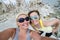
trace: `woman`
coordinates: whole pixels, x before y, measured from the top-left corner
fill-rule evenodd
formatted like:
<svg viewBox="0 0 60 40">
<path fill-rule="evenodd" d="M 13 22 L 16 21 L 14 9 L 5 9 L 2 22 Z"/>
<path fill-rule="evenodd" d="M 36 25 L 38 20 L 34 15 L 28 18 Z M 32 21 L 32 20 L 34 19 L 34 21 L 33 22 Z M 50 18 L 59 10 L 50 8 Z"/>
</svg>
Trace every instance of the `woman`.
<svg viewBox="0 0 60 40">
<path fill-rule="evenodd" d="M 18 32 L 19 33 L 15 35 L 18 35 L 18 39 L 21 40 L 31 40 L 32 37 L 34 40 L 40 40 L 41 39 L 39 35 L 38 36 L 37 32 L 32 31 L 28 29 L 29 25 L 29 21 L 30 21 L 28 16 L 25 14 L 21 14 L 17 16 L 16 21 L 18 22 L 16 22 L 18 26 L 18 30 L 17 28 Z M 16 36 L 15 38 L 17 38 Z"/>
<path fill-rule="evenodd" d="M 40 16 L 39 12 L 36 10 L 32 10 L 34 11 L 30 11 L 28 14 L 28 15 L 30 18 L 30 23 L 36 31 L 39 31 L 39 34 L 43 36 L 52 37 L 52 34 L 56 32 L 58 28 L 59 22 L 59 20 L 57 19 L 50 21 L 43 21 Z M 50 26 L 54 26 L 54 28 L 52 27 Z M 54 38 L 56 37 L 54 36 L 53 36 Z"/>
<path fill-rule="evenodd" d="M 42 37 L 36 32 L 28 29 L 29 25 L 29 21 L 30 21 L 28 16 L 25 14 L 19 14 L 16 19 L 16 22 L 18 26 L 18 28 L 14 29 L 13 28 L 9 29 L 6 30 L 0 33 L 0 40 L 8 40 L 11 36 L 12 40 L 33 40 L 31 39 L 36 40 L 55 40 L 55 39 L 44 37 Z"/>
<path fill-rule="evenodd" d="M 18 28 L 14 29 L 13 28 L 5 30 L 4 32 L 0 33 L 0 37 L 1 35 L 0 40 L 8 40 L 11 36 L 12 40 L 31 40 L 32 39 L 37 40 L 41 40 L 41 38 L 37 32 L 33 31 L 28 29 L 29 25 L 29 21 L 30 21 L 28 16 L 25 14 L 19 14 L 16 19 L 16 22 L 18 26 Z"/>
</svg>

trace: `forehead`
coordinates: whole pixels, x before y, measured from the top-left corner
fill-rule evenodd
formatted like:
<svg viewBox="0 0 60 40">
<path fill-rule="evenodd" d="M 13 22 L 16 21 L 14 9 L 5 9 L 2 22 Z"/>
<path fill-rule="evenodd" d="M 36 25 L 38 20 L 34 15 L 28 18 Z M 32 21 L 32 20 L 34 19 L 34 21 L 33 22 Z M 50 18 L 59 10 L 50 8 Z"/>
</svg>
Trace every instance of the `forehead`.
<svg viewBox="0 0 60 40">
<path fill-rule="evenodd" d="M 28 16 L 26 15 L 20 15 L 19 14 L 18 19 L 20 18 L 24 18 Z"/>
<path fill-rule="evenodd" d="M 37 12 L 32 12 L 30 15 L 30 16 L 33 15 L 38 15 Z"/>
</svg>

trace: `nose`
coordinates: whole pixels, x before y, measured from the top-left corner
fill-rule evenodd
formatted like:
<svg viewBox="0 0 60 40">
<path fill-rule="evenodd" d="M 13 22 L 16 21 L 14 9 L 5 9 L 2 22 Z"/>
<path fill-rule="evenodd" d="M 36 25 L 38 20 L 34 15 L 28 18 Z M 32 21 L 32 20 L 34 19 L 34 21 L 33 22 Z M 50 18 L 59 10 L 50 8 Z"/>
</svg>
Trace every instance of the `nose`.
<svg viewBox="0 0 60 40">
<path fill-rule="evenodd" d="M 35 21 L 37 20 L 33 20 L 33 22 Z"/>
<path fill-rule="evenodd" d="M 26 19 L 25 21 L 24 19 L 24 23 L 27 23 Z"/>
</svg>

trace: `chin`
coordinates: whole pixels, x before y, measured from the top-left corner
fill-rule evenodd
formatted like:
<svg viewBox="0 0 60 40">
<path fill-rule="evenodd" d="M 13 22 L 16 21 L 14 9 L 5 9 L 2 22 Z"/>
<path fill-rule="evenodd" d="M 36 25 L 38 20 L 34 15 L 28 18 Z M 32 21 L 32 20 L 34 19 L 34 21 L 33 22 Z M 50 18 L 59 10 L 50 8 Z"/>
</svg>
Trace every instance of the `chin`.
<svg viewBox="0 0 60 40">
<path fill-rule="evenodd" d="M 27 27 L 24 28 L 25 30 L 29 28 Z"/>
<path fill-rule="evenodd" d="M 25 29 L 28 29 L 28 26 L 26 26 Z"/>
<path fill-rule="evenodd" d="M 36 25 L 39 23 L 34 23 Z"/>
</svg>

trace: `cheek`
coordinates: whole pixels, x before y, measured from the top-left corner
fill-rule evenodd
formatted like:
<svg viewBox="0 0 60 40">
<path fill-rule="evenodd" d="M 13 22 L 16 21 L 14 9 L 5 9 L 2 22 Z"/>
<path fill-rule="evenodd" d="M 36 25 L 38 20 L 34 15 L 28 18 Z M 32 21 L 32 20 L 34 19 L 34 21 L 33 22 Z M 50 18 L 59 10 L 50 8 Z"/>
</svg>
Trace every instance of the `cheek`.
<svg viewBox="0 0 60 40">
<path fill-rule="evenodd" d="M 36 20 L 32 20 L 31 22 L 34 23 L 38 23 L 40 21 Z"/>
<path fill-rule="evenodd" d="M 25 22 L 27 23 L 23 23 L 29 25 L 29 21 Z"/>
<path fill-rule="evenodd" d="M 31 21 L 32 23 L 37 21 L 38 20 L 33 20 Z"/>
<path fill-rule="evenodd" d="M 24 25 L 22 24 L 24 23 L 20 23 L 20 26 Z"/>
<path fill-rule="evenodd" d="M 30 21 L 33 23 L 33 20 Z"/>
<path fill-rule="evenodd" d="M 28 25 L 30 22 L 31 21 L 28 21 Z"/>
<path fill-rule="evenodd" d="M 18 26 L 22 26 L 24 24 L 22 23 L 18 23 Z"/>
</svg>

